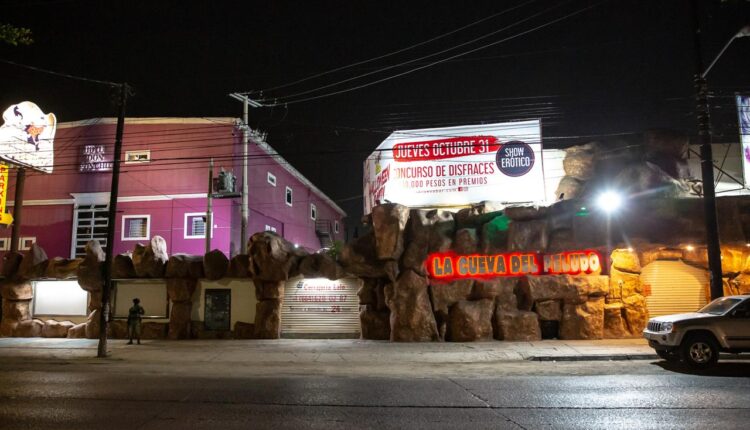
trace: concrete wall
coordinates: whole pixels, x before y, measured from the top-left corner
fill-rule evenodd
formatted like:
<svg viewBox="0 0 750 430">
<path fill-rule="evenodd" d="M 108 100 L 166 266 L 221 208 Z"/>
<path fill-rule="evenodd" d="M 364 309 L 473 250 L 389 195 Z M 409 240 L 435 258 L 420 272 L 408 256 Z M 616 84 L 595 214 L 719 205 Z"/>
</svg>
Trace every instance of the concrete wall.
<svg viewBox="0 0 750 430">
<path fill-rule="evenodd" d="M 191 320 L 196 321 L 204 321 L 205 307 L 205 291 L 211 289 L 231 289 L 231 303 L 230 314 L 231 322 L 230 327 L 234 327 L 236 322 L 254 323 L 255 319 L 256 307 L 257 300 L 255 294 L 255 290 L 253 282 L 249 279 L 231 279 L 228 278 L 214 281 L 204 279 L 200 280 L 192 299 L 192 307 Z"/>
</svg>

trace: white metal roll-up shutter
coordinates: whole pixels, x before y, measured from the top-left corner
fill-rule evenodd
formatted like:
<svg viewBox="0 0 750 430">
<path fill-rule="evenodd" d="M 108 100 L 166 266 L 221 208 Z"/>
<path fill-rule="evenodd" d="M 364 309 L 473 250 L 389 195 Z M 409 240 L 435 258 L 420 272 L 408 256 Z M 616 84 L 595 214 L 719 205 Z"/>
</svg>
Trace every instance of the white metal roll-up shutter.
<svg viewBox="0 0 750 430">
<path fill-rule="evenodd" d="M 647 306 L 651 317 L 678 313 L 693 312 L 704 306 L 707 302 L 706 297 L 706 289 L 709 282 L 708 273 L 704 270 L 690 266 L 680 261 L 655 261 L 645 267 L 641 274 L 641 281 L 647 293 Z"/>
<path fill-rule="evenodd" d="M 303 279 L 290 280 L 286 284 L 281 316 L 281 328 L 283 334 L 356 334 L 360 332 L 359 313 L 359 300 L 357 294 L 361 280 L 353 278 L 341 279 L 334 281 L 323 278 Z"/>
</svg>

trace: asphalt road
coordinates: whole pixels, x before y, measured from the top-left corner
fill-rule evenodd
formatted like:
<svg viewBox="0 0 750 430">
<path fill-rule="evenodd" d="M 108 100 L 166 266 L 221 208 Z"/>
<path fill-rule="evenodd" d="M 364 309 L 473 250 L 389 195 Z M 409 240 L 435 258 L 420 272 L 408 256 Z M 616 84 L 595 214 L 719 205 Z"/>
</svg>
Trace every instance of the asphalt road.
<svg viewBox="0 0 750 430">
<path fill-rule="evenodd" d="M 5 360 L 0 363 L 0 429 L 191 429 L 195 428 L 244 429 L 324 428 L 329 429 L 376 428 L 429 428 L 556 429 L 560 428 L 611 429 L 687 429 L 698 428 L 745 429 L 750 427 L 750 361 L 726 362 L 707 374 L 697 375 L 654 361 L 543 363 L 498 363 L 503 369 L 483 375 L 450 375 L 422 377 L 417 367 L 412 376 L 388 377 L 349 376 L 316 374 L 254 376 L 251 372 L 222 377 L 220 369 L 207 369 L 192 376 L 177 372 L 167 364 L 159 368 L 117 367 L 108 363 L 32 360 Z"/>
</svg>

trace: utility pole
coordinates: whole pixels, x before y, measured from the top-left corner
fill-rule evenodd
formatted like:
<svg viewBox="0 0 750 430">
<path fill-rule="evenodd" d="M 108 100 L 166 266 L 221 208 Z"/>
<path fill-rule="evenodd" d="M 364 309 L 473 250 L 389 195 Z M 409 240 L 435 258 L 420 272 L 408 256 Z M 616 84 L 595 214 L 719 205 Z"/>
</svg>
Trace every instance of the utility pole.
<svg viewBox="0 0 750 430">
<path fill-rule="evenodd" d="M 10 252 L 18 252 L 20 245 L 19 246 L 20 238 L 20 228 L 22 220 L 22 215 L 23 197 L 25 181 L 25 167 L 19 167 L 17 171 L 16 178 L 15 192 L 11 235 Z"/>
<path fill-rule="evenodd" d="M 238 93 L 231 93 L 229 96 L 243 103 L 243 136 L 242 179 L 241 202 L 241 230 L 240 253 L 247 253 L 248 229 L 249 208 L 248 193 L 248 152 L 249 134 L 250 130 L 248 120 L 248 106 L 259 107 L 263 106 L 260 102 L 250 99 L 247 95 Z"/>
<path fill-rule="evenodd" d="M 106 253 L 103 271 L 103 275 L 102 306 L 100 314 L 100 330 L 97 356 L 103 358 L 107 356 L 107 330 L 108 318 L 110 311 L 109 307 L 112 284 L 112 264 L 113 260 L 118 192 L 122 146 L 122 142 L 124 126 L 126 101 L 129 87 L 125 82 L 119 85 L 120 92 L 119 97 L 119 104 L 114 151 L 112 177 L 108 217 L 108 223 L 106 249 Z"/>
<path fill-rule="evenodd" d="M 205 253 L 208 254 L 211 250 L 211 232 L 213 223 L 212 216 L 213 183 L 213 172 L 214 160 L 212 156 L 209 164 L 208 183 L 207 202 L 207 206 L 206 219 L 204 231 L 205 235 Z"/>
<path fill-rule="evenodd" d="M 706 239 L 710 278 L 710 291 L 712 300 L 723 296 L 723 286 L 721 260 L 721 252 L 716 209 L 710 122 L 710 108 L 708 102 L 708 88 L 703 72 L 703 67 L 700 23 L 696 0 L 691 0 L 692 13 L 694 24 L 695 72 L 696 104 L 700 150 Z"/>
</svg>

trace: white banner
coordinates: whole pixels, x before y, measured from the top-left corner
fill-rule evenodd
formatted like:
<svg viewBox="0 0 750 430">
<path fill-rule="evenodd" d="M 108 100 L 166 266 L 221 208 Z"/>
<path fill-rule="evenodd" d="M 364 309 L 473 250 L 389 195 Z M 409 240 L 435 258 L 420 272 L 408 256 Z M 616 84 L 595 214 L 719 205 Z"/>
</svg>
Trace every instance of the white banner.
<svg viewBox="0 0 750 430">
<path fill-rule="evenodd" d="M 53 141 L 56 129 L 56 117 L 53 113 L 45 114 L 35 103 L 25 101 L 8 107 L 3 113 L 4 124 L 0 128 L 0 157 L 14 164 L 31 167 L 50 174 L 53 168 Z"/>
<path fill-rule="evenodd" d="M 738 113 L 739 117 L 740 141 L 741 145 L 744 182 L 745 187 L 750 188 L 750 96 L 739 96 L 738 94 L 737 99 Z"/>
<path fill-rule="evenodd" d="M 393 132 L 367 159 L 364 166 L 364 179 L 365 213 L 369 213 L 376 203 L 389 201 L 412 207 L 461 206 L 484 201 L 492 201 L 510 203 L 543 202 L 545 197 L 540 120 L 401 131 Z"/>
</svg>

